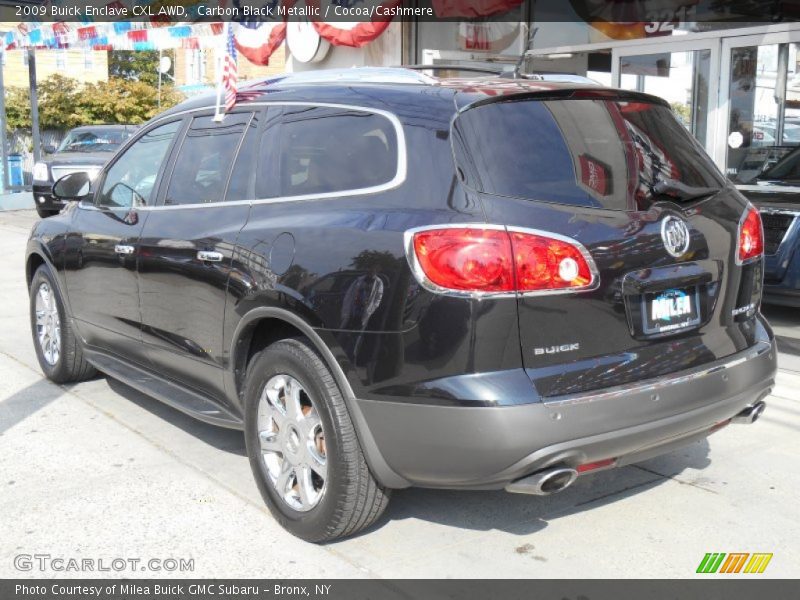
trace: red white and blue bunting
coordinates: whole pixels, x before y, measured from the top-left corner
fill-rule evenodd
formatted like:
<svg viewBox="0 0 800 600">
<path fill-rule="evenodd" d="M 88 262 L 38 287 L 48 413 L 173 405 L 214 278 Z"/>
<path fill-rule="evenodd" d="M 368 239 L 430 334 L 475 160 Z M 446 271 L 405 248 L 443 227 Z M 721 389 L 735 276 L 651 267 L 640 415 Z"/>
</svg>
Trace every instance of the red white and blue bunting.
<svg viewBox="0 0 800 600">
<path fill-rule="evenodd" d="M 361 47 L 376 39 L 387 29 L 391 22 L 392 17 L 376 17 L 375 19 L 357 22 L 349 22 L 317 20 L 312 22 L 319 35 L 335 46 Z M 391 14 L 391 9 L 400 5 L 402 0 L 386 0 L 382 1 L 358 0 L 351 0 L 350 5 L 363 5 L 367 7 L 374 5 L 381 8 L 381 14 Z M 319 7 L 318 0 L 306 0 L 306 5 Z M 324 10 L 318 14 L 325 14 Z"/>
<path fill-rule="evenodd" d="M 138 50 L 197 49 L 218 47 L 223 28 L 222 22 L 198 22 L 201 0 L 150 0 L 149 5 L 165 5 L 177 2 L 184 7 L 180 22 L 172 22 L 167 16 L 152 17 L 147 21 L 94 22 L 90 19 L 81 22 L 21 23 L 0 40 L 0 48 L 7 50 L 26 48 L 61 49 L 72 48 L 94 50 Z M 268 64 L 269 58 L 286 40 L 286 23 L 282 21 L 242 21 L 232 24 L 237 50 L 251 62 L 261 65 Z M 310 22 L 321 37 L 336 46 L 361 47 L 376 39 L 387 29 L 393 18 L 389 16 L 377 16 L 372 20 L 357 22 L 344 22 L 316 20 Z M 400 5 L 402 0 L 349 0 L 351 5 L 378 6 L 384 9 L 383 14 Z M 318 6 L 333 0 L 263 0 L 265 5 L 305 6 Z M 132 6 L 135 0 L 113 0 L 106 5 L 109 9 Z M 522 0 L 482 0 L 493 2 L 513 2 Z M 225 0 L 236 6 L 240 0 Z M 437 0 L 447 2 L 463 2 L 466 0 Z M 48 0 L 55 5 L 60 0 Z"/>
<path fill-rule="evenodd" d="M 3 44 L 5 50 L 28 48 L 51 49 L 124 50 L 161 50 L 181 48 L 194 49 L 216 47 L 219 43 L 218 37 L 223 29 L 222 23 L 184 23 L 167 26 L 154 27 L 152 23 L 130 22 L 98 23 L 77 23 L 56 22 L 52 23 L 21 23 L 13 30 L 6 32 Z"/>
<path fill-rule="evenodd" d="M 283 43 L 286 38 L 287 26 L 285 22 L 244 22 L 232 24 L 234 37 L 237 50 L 253 64 L 262 65 L 268 65 L 271 56 Z"/>
</svg>

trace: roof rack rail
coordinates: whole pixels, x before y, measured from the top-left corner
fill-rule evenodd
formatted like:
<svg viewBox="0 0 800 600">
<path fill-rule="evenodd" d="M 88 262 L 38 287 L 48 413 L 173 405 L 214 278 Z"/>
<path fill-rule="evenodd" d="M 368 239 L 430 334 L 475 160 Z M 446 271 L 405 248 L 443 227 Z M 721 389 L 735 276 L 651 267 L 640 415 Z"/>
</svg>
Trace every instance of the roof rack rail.
<svg viewBox="0 0 800 600">
<path fill-rule="evenodd" d="M 505 71 L 500 68 L 494 68 L 468 65 L 450 64 L 415 64 L 413 65 L 404 65 L 398 68 L 403 68 L 413 70 L 430 70 L 434 71 L 441 70 L 456 70 L 460 71 L 484 73 L 492 75 L 499 75 Z"/>
<path fill-rule="evenodd" d="M 560 83 L 578 83 L 594 85 L 599 85 L 596 81 L 584 76 L 567 73 L 529 73 L 519 74 L 515 77 L 511 71 L 500 74 L 500 78 L 514 78 L 533 81 L 542 81 Z"/>
<path fill-rule="evenodd" d="M 310 71 L 288 73 L 260 80 L 256 85 L 265 83 L 275 86 L 279 86 L 283 84 L 328 83 L 394 83 L 417 84 L 431 84 L 437 82 L 434 78 L 404 67 L 352 67 L 349 68 L 325 69 Z"/>
</svg>

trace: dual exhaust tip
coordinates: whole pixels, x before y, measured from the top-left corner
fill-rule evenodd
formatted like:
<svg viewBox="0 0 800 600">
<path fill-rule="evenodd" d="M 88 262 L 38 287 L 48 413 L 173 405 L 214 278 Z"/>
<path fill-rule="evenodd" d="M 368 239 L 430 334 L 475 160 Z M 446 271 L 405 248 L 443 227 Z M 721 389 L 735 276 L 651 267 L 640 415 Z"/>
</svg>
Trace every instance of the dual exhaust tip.
<svg viewBox="0 0 800 600">
<path fill-rule="evenodd" d="M 546 496 L 562 491 L 574 483 L 578 476 L 578 470 L 568 467 L 553 467 L 533 474 L 508 484 L 505 489 L 509 492 Z M 766 403 L 761 400 L 747 407 L 731 419 L 731 423 L 746 424 L 751 424 L 758 420 L 766 408 Z"/>
</svg>

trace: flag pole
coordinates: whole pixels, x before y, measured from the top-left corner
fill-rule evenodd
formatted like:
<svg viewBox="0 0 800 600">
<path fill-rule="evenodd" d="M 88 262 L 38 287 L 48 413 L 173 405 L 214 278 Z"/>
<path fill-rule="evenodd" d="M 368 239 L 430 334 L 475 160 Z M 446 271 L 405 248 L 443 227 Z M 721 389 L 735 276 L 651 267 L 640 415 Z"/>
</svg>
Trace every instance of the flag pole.
<svg viewBox="0 0 800 600">
<path fill-rule="evenodd" d="M 217 82 L 215 113 L 212 121 L 221 122 L 224 117 L 224 113 L 221 109 L 222 95 L 222 83 L 224 68 L 224 57 L 218 52 L 216 56 Z M 228 27 L 230 27 L 230 23 L 226 22 L 221 37 L 222 41 L 218 49 L 226 50 L 226 46 L 228 35 Z"/>
</svg>

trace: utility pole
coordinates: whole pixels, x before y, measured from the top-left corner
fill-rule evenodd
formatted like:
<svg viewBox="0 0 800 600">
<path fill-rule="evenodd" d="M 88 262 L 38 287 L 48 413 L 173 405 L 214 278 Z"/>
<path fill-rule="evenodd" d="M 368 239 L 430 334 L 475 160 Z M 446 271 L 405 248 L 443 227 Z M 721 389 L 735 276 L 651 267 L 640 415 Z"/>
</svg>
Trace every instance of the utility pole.
<svg viewBox="0 0 800 600">
<path fill-rule="evenodd" d="M 33 153 L 34 163 L 39 161 L 41 157 L 41 143 L 39 127 L 39 120 L 37 92 L 36 73 L 35 52 L 34 48 L 27 48 L 29 78 L 31 109 L 31 117 L 33 144 Z"/>
<path fill-rule="evenodd" d="M 5 93 L 2 62 L 0 62 L 0 134 L 2 137 L 0 140 L 0 153 L 2 160 L 2 182 L 0 182 L 0 187 L 4 191 L 8 191 L 10 183 L 8 168 L 8 158 L 7 137 L 6 133 L 7 129 L 7 123 L 5 103 Z M 5 49 L 0 52 L 0 57 L 5 58 Z"/>
</svg>

